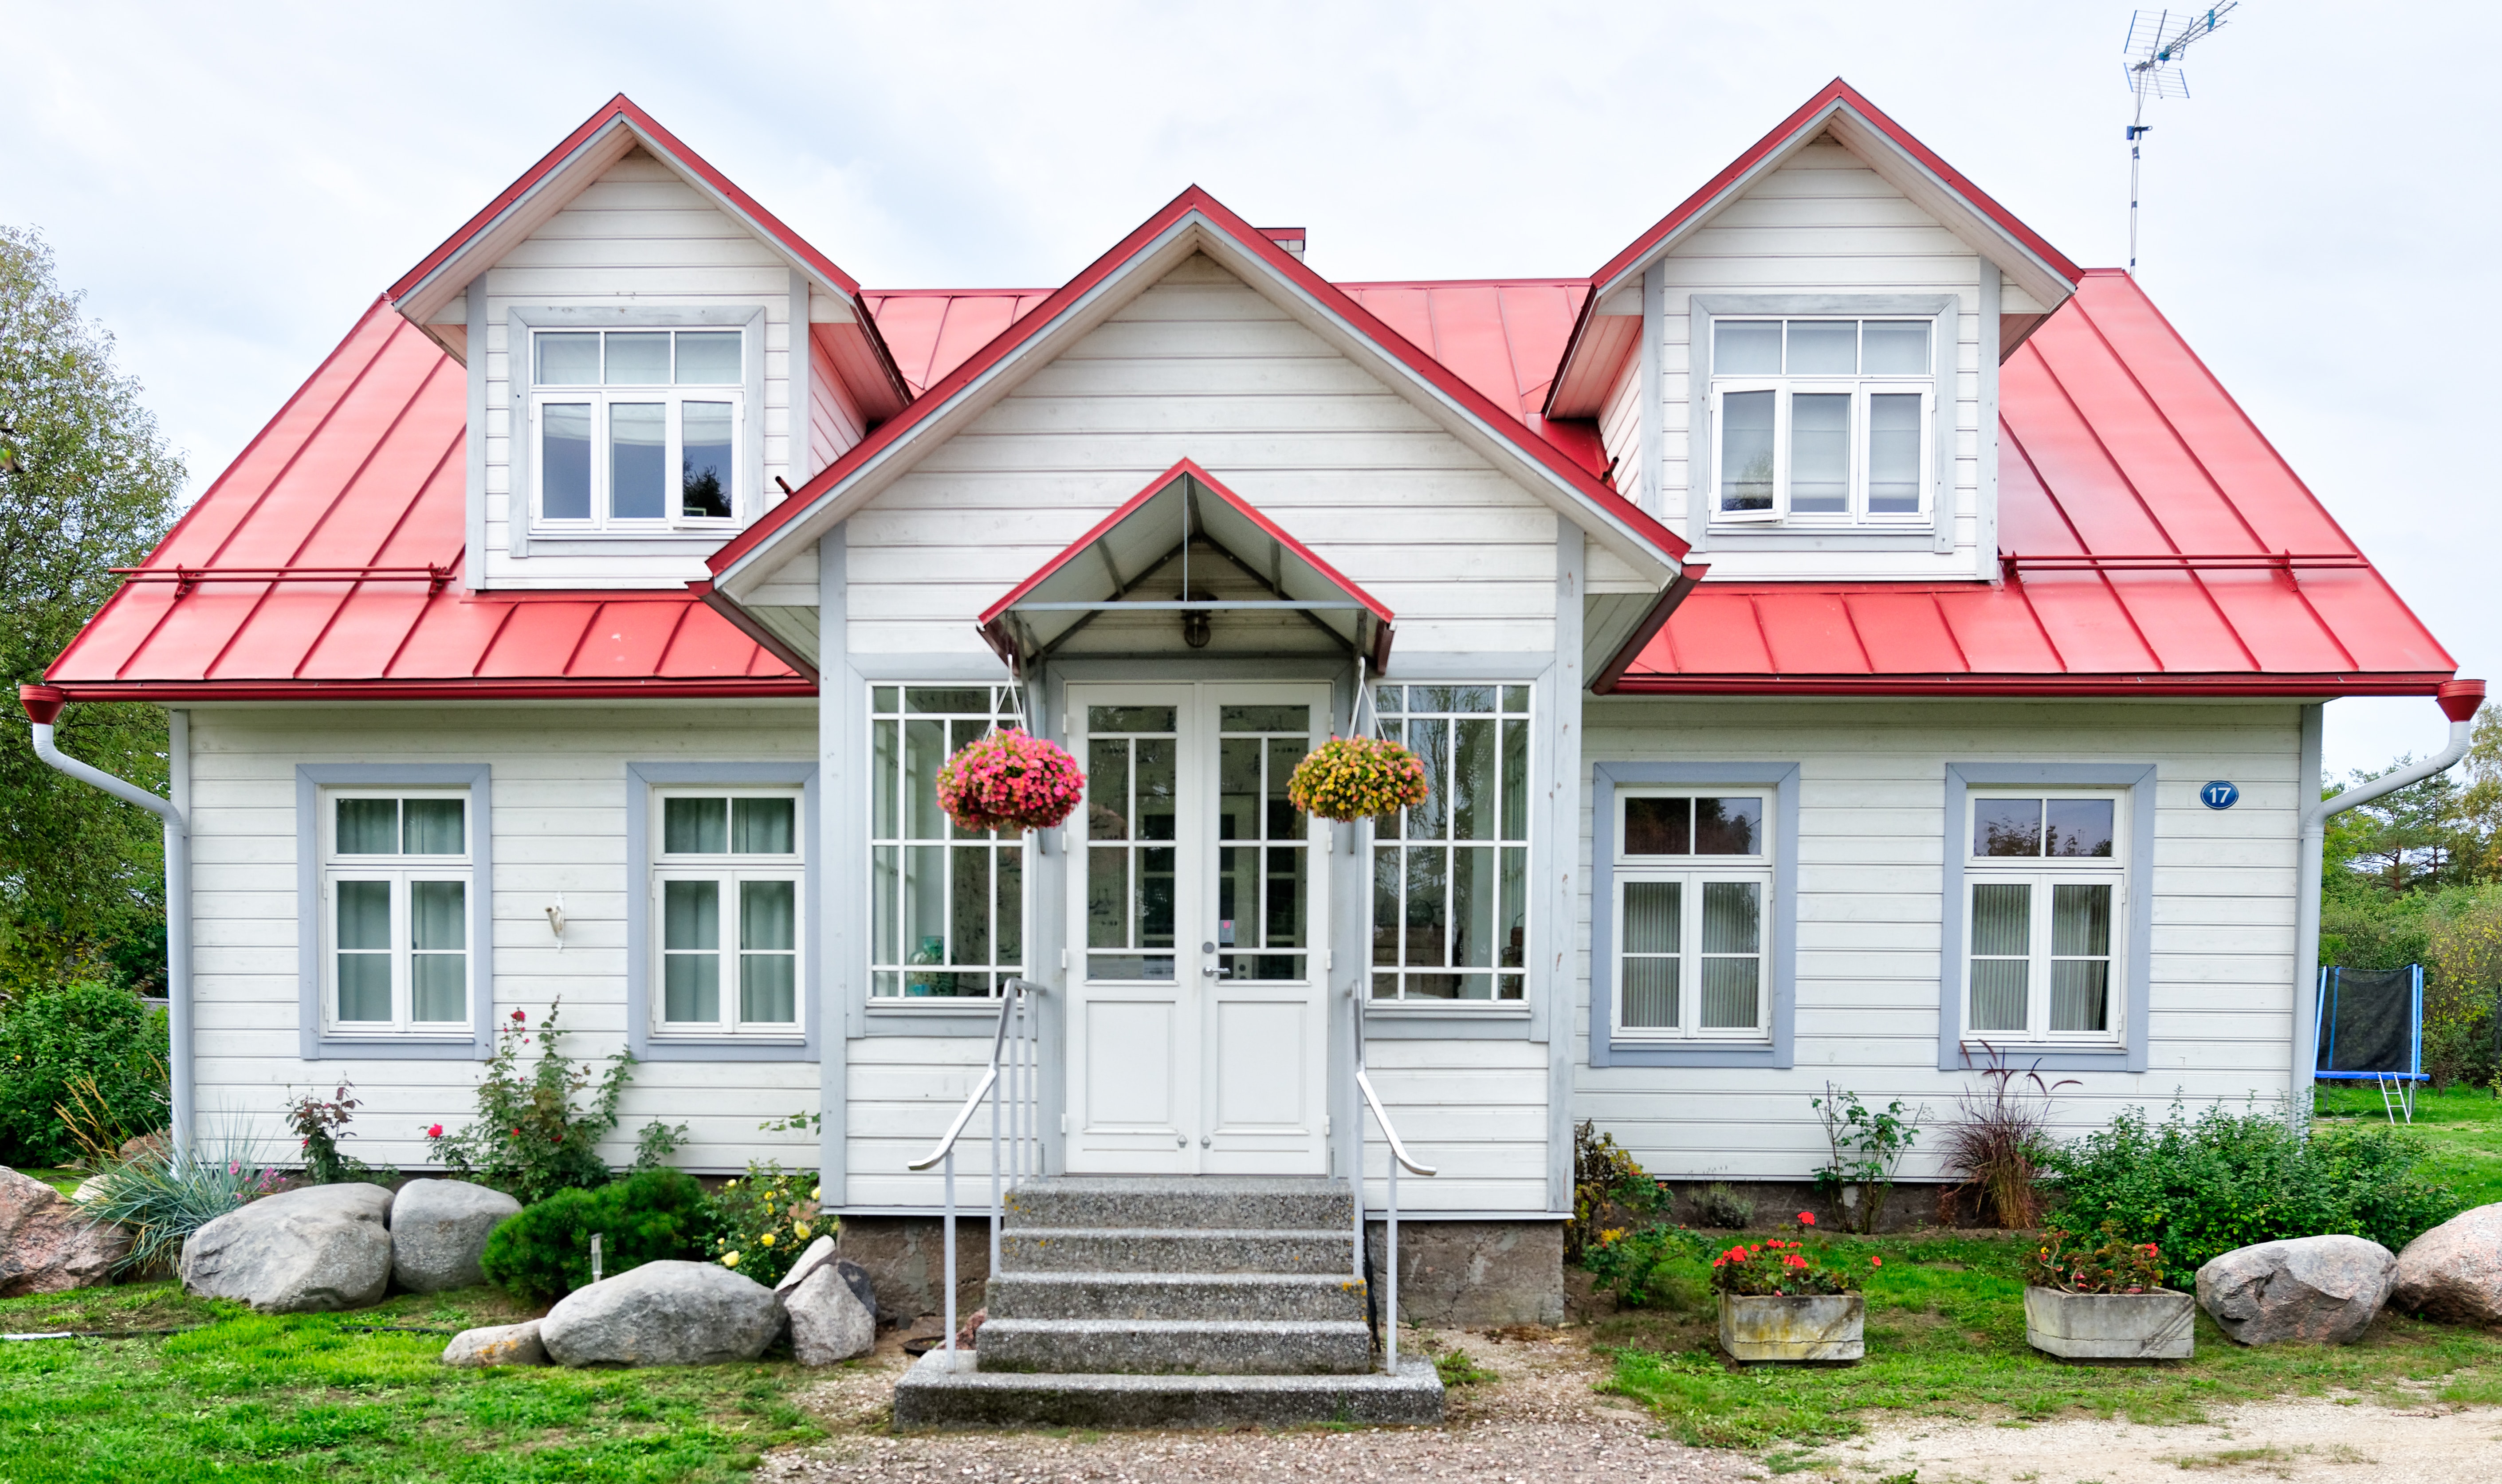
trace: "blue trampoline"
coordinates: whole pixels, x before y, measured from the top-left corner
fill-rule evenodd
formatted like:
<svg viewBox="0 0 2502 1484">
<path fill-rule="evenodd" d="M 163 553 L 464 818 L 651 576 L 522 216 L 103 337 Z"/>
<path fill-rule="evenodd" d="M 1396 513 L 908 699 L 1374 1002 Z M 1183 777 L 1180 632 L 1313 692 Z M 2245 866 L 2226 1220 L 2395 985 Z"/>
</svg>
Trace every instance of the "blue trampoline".
<svg viewBox="0 0 2502 1484">
<path fill-rule="evenodd" d="M 2371 1082 L 2380 1089 L 2389 1121 L 2411 1120 L 2414 1087 L 2427 1079 L 2421 1068 L 2423 974 L 2420 963 L 2385 970 L 2363 970 L 2331 965 L 2320 967 L 2316 1008 L 2316 1080 Z"/>
</svg>

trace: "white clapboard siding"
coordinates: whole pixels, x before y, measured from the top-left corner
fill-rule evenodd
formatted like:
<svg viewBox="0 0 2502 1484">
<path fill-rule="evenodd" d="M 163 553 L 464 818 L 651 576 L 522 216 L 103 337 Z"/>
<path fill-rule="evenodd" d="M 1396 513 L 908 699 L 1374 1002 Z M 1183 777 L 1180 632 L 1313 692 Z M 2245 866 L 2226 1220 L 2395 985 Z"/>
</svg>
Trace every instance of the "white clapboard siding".
<svg viewBox="0 0 2502 1484">
<path fill-rule="evenodd" d="M 813 471 L 792 468 L 791 269 L 782 254 L 712 204 L 659 160 L 639 149 L 629 153 L 487 271 L 487 330 L 484 346 L 488 416 L 485 437 L 485 567 L 489 581 L 500 586 L 570 587 L 629 585 L 672 588 L 707 574 L 699 552 L 637 553 L 630 542 L 595 556 L 561 556 L 542 551 L 515 559 L 511 538 L 514 522 L 526 522 L 527 494 L 513 488 L 509 378 L 517 371 L 508 335 L 509 311 L 518 308 L 629 305 L 639 301 L 668 306 L 763 311 L 763 401 L 745 412 L 761 431 L 763 459 L 754 487 L 776 495 L 775 476 L 797 482 Z M 822 388 L 811 395 L 811 449 L 818 463 L 859 441 L 856 417 L 846 422 L 838 401 Z M 832 381 L 830 366 L 818 365 L 809 385 L 820 389 Z"/>
<path fill-rule="evenodd" d="M 1829 1080 L 1880 1107 L 1894 1098 L 1926 1110 L 1930 1133 L 1905 1172 L 1934 1175 L 1936 1131 L 1974 1078 L 1937 1069 L 1941 974 L 1953 976 L 1955 945 L 1941 944 L 1944 765 L 1950 760 L 2151 763 L 2158 771 L 2152 898 L 2128 909 L 2151 917 L 2147 1071 L 2054 1072 L 2056 1131 L 2072 1135 L 2127 1107 L 2279 1098 L 2288 1091 L 2299 716 L 2290 702 L 2132 704 L 1968 700 L 1591 700 L 1585 713 L 1584 760 L 1795 761 L 1801 766 L 1799 839 L 1775 844 L 1801 860 L 1794 1069 L 1588 1066 L 1590 908 L 1586 884 L 1572 932 L 1583 990 L 1573 1021 L 1573 1119 L 1594 1119 L 1658 1176 L 1806 1178 L 1828 1155 L 1809 1100 Z M 2228 812 L 2202 807 L 2196 790 L 2217 777 L 2238 782 L 2243 798 Z M 1586 793 L 1581 853 L 1588 884 L 1588 801 Z"/>
<path fill-rule="evenodd" d="M 841 382 L 831 354 L 810 335 L 806 344 L 810 360 L 808 380 L 810 429 L 809 454 L 802 467 L 795 468 L 788 478 L 795 489 L 865 438 L 865 419 Z M 780 490 L 768 491 L 768 504 L 779 502 Z"/>
<path fill-rule="evenodd" d="M 640 760 L 813 759 L 817 746 L 812 703 L 745 706 L 710 701 L 685 707 L 418 707 L 215 709 L 194 711 L 191 736 L 197 1087 L 205 1135 L 232 1129 L 257 1135 L 273 1159 L 291 1154 L 279 1112 L 291 1096 L 351 1081 L 360 1101 L 350 1150 L 369 1162 L 418 1168 L 427 1160 L 420 1130 L 437 1121 L 457 1128 L 474 1115 L 475 1061 L 300 1060 L 295 770 L 299 763 L 486 763 L 492 767 L 492 827 L 496 1016 L 523 1008 L 535 1022 L 560 997 L 564 1051 L 594 1065 L 626 1045 L 626 763 Z M 672 1161 L 693 1170 L 738 1170 L 754 1158 L 814 1167 L 814 1135 L 761 1132 L 759 1123 L 819 1108 L 819 1070 L 813 1062 L 645 1062 L 633 1068 L 618 1133 L 602 1149 L 614 1164 L 631 1159 L 633 1132 L 652 1118 L 688 1126 L 691 1141 Z M 568 925 L 560 951 L 544 913 L 562 893 Z"/>
<path fill-rule="evenodd" d="M 1402 652 L 1423 647 L 1477 652 L 1552 650 L 1554 517 L 1537 498 L 1436 425 L 1414 406 L 1205 256 L 1193 256 L 1058 355 L 877 497 L 847 528 L 850 643 L 856 653 L 986 654 L 968 620 L 1182 457 L 1193 458 L 1395 611 Z"/>
<path fill-rule="evenodd" d="M 1694 294 L 1953 294 L 1959 297 L 1953 382 L 1939 392 L 1953 399 L 1953 444 L 1938 454 L 1951 463 L 1951 552 L 1794 553 L 1714 549 L 1708 554 L 1716 581 L 1814 576 L 1832 579 L 1941 577 L 1974 572 L 1979 524 L 1980 273 L 1996 269 L 1843 148 L 1824 138 L 1803 149 L 1685 237 L 1665 259 L 1660 512 L 1681 530 L 1708 471 L 1692 463 L 1699 452 L 1690 425 L 1690 306 Z M 1615 432 L 1613 397 L 1601 428 L 1609 452 L 1630 461 L 1636 431 Z M 1639 380 L 1630 363 L 1623 380 Z"/>
<path fill-rule="evenodd" d="M 1548 1059 L 1546 1047 L 1524 1040 L 1375 1040 L 1366 1046 L 1372 1082 L 1409 1153 L 1437 1173 L 1429 1179 L 1403 1172 L 1400 1193 L 1402 1213 L 1496 1211 L 1533 1213 L 1548 1210 Z M 1387 1198 L 1388 1148 L 1368 1109 L 1364 1114 L 1367 1206 L 1377 1213 Z"/>
</svg>

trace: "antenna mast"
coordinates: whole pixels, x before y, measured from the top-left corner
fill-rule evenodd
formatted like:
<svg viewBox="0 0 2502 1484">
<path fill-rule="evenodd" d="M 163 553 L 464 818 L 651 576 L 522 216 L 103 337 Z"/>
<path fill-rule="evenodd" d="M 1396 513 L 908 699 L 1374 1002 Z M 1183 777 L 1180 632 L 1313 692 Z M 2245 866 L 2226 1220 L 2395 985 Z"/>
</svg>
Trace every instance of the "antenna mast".
<svg viewBox="0 0 2502 1484">
<path fill-rule="evenodd" d="M 2135 98 L 2135 114 L 2125 135 L 2131 146 L 2129 227 L 2129 269 L 2133 273 L 2137 265 L 2140 182 L 2143 137 L 2151 127 L 2144 122 L 2147 103 L 2153 98 L 2189 96 L 2185 79 L 2177 64 L 2188 46 L 2215 31 L 2236 8 L 2239 0 L 2225 0 L 2202 11 L 2188 12 L 2176 23 L 2168 10 L 2134 13 L 2123 53 L 2131 59 L 2124 73 Z"/>
</svg>

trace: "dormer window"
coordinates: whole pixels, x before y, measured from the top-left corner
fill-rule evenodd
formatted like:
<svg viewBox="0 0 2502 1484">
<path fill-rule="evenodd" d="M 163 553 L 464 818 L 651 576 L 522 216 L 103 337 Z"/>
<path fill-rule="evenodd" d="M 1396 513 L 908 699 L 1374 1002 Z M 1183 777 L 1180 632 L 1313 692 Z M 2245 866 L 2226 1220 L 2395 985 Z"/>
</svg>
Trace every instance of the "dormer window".
<svg viewBox="0 0 2502 1484">
<path fill-rule="evenodd" d="M 1775 523 L 1802 527 L 1927 525 L 1936 459 L 1936 321 L 1926 318 L 1732 318 L 1715 319 L 1711 324 L 1710 401 L 1715 463 L 1711 516 L 1713 523 Z"/>
<path fill-rule="evenodd" d="M 534 526 L 541 531 L 661 531 L 731 526 L 736 514 L 745 381 L 743 329 L 535 330 L 530 337 L 530 436 L 535 447 Z"/>
</svg>

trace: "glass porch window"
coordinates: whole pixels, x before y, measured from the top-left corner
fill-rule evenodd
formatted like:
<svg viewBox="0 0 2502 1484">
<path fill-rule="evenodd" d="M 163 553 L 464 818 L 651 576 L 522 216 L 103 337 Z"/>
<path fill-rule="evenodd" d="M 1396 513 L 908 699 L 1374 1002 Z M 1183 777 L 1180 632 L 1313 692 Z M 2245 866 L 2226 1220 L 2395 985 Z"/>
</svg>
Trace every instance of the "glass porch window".
<svg viewBox="0 0 2502 1484">
<path fill-rule="evenodd" d="M 2115 860 L 2120 834 L 2116 796 L 2024 795 L 1979 795 L 1972 798 L 1968 882 L 1966 1037 L 1998 1044 L 2033 1041 L 2110 1041 L 2121 1030 L 2114 945 L 2119 935 L 2123 881 Z"/>
<path fill-rule="evenodd" d="M 881 999 L 994 996 L 1001 980 L 1024 973 L 1022 938 L 1026 842 L 1022 832 L 968 832 L 956 827 L 937 807 L 936 772 L 952 753 L 1015 719 L 1010 691 L 1003 686 L 884 686 L 871 687 L 871 997 Z"/>
<path fill-rule="evenodd" d="M 659 1029 L 793 1033 L 799 1025 L 800 886 L 802 875 L 798 795 L 791 792 L 665 792 L 659 797 L 660 847 L 655 864 L 659 968 Z"/>
<path fill-rule="evenodd" d="M 1420 806 L 1375 821 L 1372 997 L 1376 1000 L 1519 1001 L 1525 994 L 1530 782 L 1530 686 L 1458 684 L 1377 687 L 1374 695 L 1383 736 L 1409 746 L 1427 766 L 1433 791 Z"/>
<path fill-rule="evenodd" d="M 466 794 L 399 795 L 332 793 L 327 796 L 324 882 L 328 945 L 327 1018 L 335 1025 L 366 1030 L 466 1033 L 471 1022 L 470 880 Z"/>
</svg>

